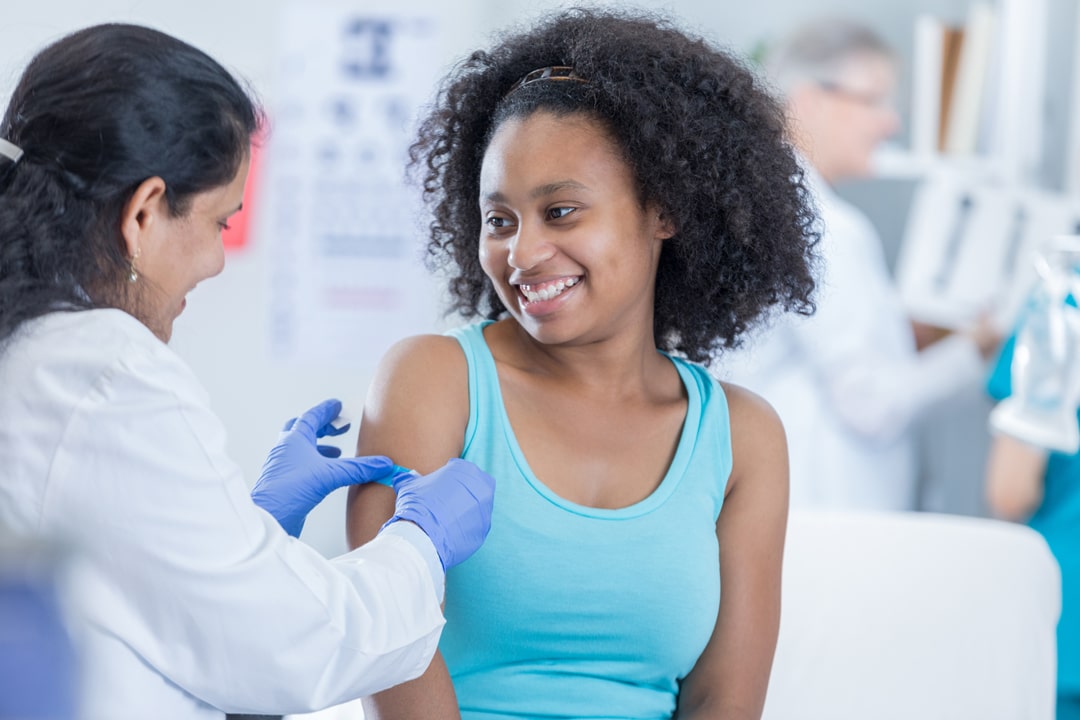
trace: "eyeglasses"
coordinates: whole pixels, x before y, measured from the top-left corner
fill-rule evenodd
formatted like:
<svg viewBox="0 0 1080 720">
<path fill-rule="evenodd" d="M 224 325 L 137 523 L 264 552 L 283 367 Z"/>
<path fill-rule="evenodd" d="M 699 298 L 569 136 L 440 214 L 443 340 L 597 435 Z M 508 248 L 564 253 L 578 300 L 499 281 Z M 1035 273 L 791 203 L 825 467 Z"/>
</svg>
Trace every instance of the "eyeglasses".
<svg viewBox="0 0 1080 720">
<path fill-rule="evenodd" d="M 872 109 L 895 111 L 895 99 L 890 95 L 885 95 L 851 89 L 830 81 L 819 81 L 817 85 L 827 92 Z"/>
</svg>

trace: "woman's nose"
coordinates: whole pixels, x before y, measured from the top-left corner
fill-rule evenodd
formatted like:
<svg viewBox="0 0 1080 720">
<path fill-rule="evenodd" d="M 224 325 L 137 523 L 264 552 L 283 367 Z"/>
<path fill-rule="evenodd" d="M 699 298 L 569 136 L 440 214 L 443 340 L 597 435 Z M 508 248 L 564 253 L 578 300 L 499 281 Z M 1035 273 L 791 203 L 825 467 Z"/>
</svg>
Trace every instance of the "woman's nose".
<svg viewBox="0 0 1080 720">
<path fill-rule="evenodd" d="M 555 254 L 557 248 L 549 242 L 543 229 L 523 222 L 519 227 L 518 231 L 511 239 L 509 245 L 508 264 L 515 269 L 525 271 L 537 267 Z"/>
</svg>

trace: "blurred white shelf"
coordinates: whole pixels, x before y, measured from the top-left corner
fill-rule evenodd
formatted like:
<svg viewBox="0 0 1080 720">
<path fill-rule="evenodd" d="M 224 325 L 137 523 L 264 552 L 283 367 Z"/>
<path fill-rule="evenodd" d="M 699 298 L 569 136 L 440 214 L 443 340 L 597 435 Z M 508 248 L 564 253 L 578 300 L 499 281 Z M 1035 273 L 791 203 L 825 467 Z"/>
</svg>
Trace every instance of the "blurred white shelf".
<svg viewBox="0 0 1080 720">
<path fill-rule="evenodd" d="M 993 178 L 1001 175 L 1000 163 L 993 158 L 976 155 L 962 156 L 937 153 L 931 154 L 913 153 L 907 149 L 891 145 L 883 145 L 874 155 L 873 160 L 874 176 L 883 179 L 906 179 L 917 180 L 932 174 L 947 172 L 967 175 L 982 179 Z"/>
</svg>

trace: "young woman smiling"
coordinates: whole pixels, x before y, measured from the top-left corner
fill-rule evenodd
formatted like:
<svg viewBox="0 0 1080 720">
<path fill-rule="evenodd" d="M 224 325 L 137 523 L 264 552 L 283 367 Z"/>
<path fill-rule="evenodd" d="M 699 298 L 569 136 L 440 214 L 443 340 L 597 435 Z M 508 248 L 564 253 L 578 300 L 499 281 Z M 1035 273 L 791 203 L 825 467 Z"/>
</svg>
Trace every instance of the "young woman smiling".
<svg viewBox="0 0 1080 720">
<path fill-rule="evenodd" d="M 713 380 L 699 363 L 738 341 L 745 330 L 775 308 L 811 312 L 813 219 L 779 109 L 740 62 L 658 19 L 605 11 L 568 10 L 469 58 L 451 73 L 412 153 L 434 212 L 430 248 L 434 261 L 451 270 L 450 289 L 457 311 L 483 320 L 443 335 L 407 338 L 388 353 L 367 397 L 359 449 L 425 471 L 453 455 L 471 459 L 497 478 L 492 530 L 483 549 L 447 575 L 446 627 L 436 659 L 423 677 L 367 700 L 368 718 L 759 718 L 778 630 L 781 562 L 787 512 L 787 457 L 783 429 L 769 406 L 750 392 Z M 350 543 L 366 542 L 392 513 L 393 496 L 383 487 L 353 490 L 349 519 Z"/>
</svg>

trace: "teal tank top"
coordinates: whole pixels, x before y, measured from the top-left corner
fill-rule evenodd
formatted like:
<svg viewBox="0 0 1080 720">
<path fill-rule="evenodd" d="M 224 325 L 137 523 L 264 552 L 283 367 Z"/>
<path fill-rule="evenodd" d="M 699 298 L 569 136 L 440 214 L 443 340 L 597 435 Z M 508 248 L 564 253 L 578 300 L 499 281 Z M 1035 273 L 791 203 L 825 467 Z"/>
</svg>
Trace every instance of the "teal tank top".
<svg viewBox="0 0 1080 720">
<path fill-rule="evenodd" d="M 463 720 L 627 718 L 657 720 L 674 715 L 680 681 L 692 669 L 714 630 L 721 595 L 716 524 L 732 464 L 728 407 L 721 386 L 701 367 L 671 356 L 688 394 L 687 414 L 674 458 L 659 487 L 643 501 L 621 509 L 599 509 L 572 503 L 555 494 L 532 475 L 504 410 L 495 364 L 478 323 L 449 332 L 460 342 L 467 359 L 470 411 L 462 455 L 497 478 L 491 532 L 479 552 L 447 573 L 445 628 L 439 645 L 452 677 Z"/>
</svg>

